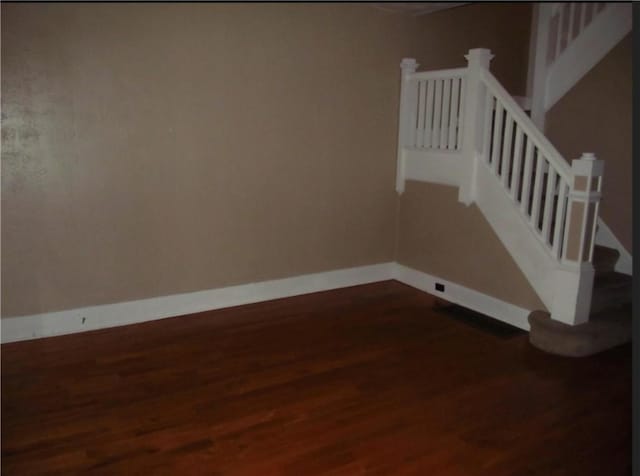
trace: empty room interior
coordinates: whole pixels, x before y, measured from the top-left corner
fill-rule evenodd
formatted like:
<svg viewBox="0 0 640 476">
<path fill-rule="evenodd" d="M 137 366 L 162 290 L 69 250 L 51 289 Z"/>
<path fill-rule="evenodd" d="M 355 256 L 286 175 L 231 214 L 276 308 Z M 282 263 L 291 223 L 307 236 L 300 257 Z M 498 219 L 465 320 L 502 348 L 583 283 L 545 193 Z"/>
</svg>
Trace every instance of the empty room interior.
<svg viewBox="0 0 640 476">
<path fill-rule="evenodd" d="M 632 100 L 631 3 L 1 3 L 1 468 L 3 474 L 188 475 L 627 475 L 631 470 Z"/>
</svg>

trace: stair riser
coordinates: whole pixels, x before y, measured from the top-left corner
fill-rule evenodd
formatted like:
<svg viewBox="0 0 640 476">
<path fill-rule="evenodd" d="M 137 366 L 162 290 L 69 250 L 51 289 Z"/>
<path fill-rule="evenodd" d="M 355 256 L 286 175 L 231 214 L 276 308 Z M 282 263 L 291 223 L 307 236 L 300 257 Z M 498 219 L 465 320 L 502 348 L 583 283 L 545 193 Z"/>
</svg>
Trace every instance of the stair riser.
<svg viewBox="0 0 640 476">
<path fill-rule="evenodd" d="M 530 343 L 535 347 L 546 352 L 557 355 L 568 357 L 585 357 L 623 344 L 630 341 L 631 336 L 629 331 L 622 330 L 606 335 L 576 335 L 556 334 L 540 329 L 532 329 L 530 335 Z"/>
<path fill-rule="evenodd" d="M 622 288 L 605 292 L 607 293 L 599 294 L 598 292 L 594 292 L 591 305 L 591 314 L 596 314 L 606 309 L 615 308 L 622 306 L 631 302 L 631 288 L 626 286 Z"/>
</svg>

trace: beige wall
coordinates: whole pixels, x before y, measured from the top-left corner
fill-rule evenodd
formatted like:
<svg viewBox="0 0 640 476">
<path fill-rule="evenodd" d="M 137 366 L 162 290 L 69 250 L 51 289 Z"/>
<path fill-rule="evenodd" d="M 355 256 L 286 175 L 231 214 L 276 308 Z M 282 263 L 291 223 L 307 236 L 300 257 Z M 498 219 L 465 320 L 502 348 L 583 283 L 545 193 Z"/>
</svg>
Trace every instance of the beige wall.
<svg viewBox="0 0 640 476">
<path fill-rule="evenodd" d="M 395 158 L 400 57 L 415 56 L 425 69 L 465 66 L 464 54 L 472 47 L 489 47 L 496 55 L 491 68 L 512 94 L 524 94 L 531 5 L 471 5 L 416 18 L 377 10 L 368 5 L 114 4 L 86 5 L 2 4 L 2 316 L 14 316 L 200 290 L 393 260 L 454 281 L 520 305 L 540 308 L 540 303 L 475 207 L 467 208 L 455 201 L 451 190 L 428 184 L 410 184 L 401 200 L 394 193 Z M 463 238 L 447 239 L 463 229 Z"/>
<path fill-rule="evenodd" d="M 530 3 L 520 3 L 479 3 L 441 11 L 432 14 L 419 17 L 419 31 L 420 36 L 417 54 L 421 70 L 462 67 L 467 65 L 464 55 L 472 48 L 489 48 L 495 56 L 491 63 L 491 71 L 512 95 L 525 95 L 526 87 L 532 7 Z"/>
<path fill-rule="evenodd" d="M 457 201 L 457 188 L 426 183 L 408 182 L 406 191 L 399 200 L 397 261 L 407 266 L 463 285 L 527 309 L 544 309 L 544 306 L 524 276 L 476 206 L 467 207 Z M 427 69 L 465 66 L 464 54 L 471 48 L 482 47 L 491 49 L 495 55 L 490 68 L 508 91 L 515 95 L 525 95 L 531 13 L 531 4 L 477 4 L 445 11 L 423 17 L 420 26 L 427 41 L 422 46 L 420 61 Z"/>
<path fill-rule="evenodd" d="M 367 5 L 117 4 L 2 5 L 2 316 L 14 316 L 193 291 L 393 260 L 396 203 L 394 185 L 400 57 L 409 56 L 415 19 L 377 10 Z"/>
<path fill-rule="evenodd" d="M 399 236 L 397 262 L 481 292 L 527 309 L 545 309 L 544 305 L 533 290 L 476 205 L 468 207 L 458 202 L 458 188 L 454 187 L 421 182 L 409 181 L 402 197 L 399 218 Z"/>
<path fill-rule="evenodd" d="M 546 133 L 551 141 L 567 159 L 577 158 L 584 152 L 595 152 L 596 156 L 606 162 L 603 181 L 603 197 L 600 208 L 600 215 L 627 250 L 632 251 L 632 79 L 632 40 L 630 34 L 621 42 L 600 62 L 579 81 L 548 113 L 546 119 Z"/>
</svg>

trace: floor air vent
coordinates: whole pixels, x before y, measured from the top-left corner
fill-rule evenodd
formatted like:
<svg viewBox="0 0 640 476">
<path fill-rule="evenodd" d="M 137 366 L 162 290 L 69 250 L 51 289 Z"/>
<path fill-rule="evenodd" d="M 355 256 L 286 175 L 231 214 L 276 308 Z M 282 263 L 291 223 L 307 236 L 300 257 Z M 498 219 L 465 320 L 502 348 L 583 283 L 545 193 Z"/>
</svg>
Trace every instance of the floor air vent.
<svg viewBox="0 0 640 476">
<path fill-rule="evenodd" d="M 469 327 L 489 335 L 503 339 L 507 339 L 526 334 L 526 331 L 497 320 L 480 313 L 471 310 L 451 303 L 440 302 L 435 309 L 437 313 L 457 321 Z"/>
</svg>

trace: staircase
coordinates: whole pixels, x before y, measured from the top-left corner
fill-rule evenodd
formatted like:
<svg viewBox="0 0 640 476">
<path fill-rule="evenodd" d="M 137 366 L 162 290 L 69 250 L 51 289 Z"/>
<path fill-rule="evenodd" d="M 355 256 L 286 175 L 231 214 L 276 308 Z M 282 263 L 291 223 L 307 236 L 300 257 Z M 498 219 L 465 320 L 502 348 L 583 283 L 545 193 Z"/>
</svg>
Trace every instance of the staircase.
<svg viewBox="0 0 640 476">
<path fill-rule="evenodd" d="M 570 3 L 548 2 L 534 4 L 527 91 L 529 96 L 523 99 L 527 105 L 533 122 L 543 133 L 545 129 L 545 120 L 547 112 L 593 67 L 632 30 L 632 12 L 631 3 L 577 2 Z M 632 257 L 611 232 L 608 226 L 599 218 L 595 241 L 615 248 L 622 253 L 615 269 L 629 275 L 632 271 Z"/>
<path fill-rule="evenodd" d="M 604 164 L 588 152 L 570 162 L 563 158 L 532 120 L 490 72 L 491 51 L 484 49 L 472 49 L 467 56 L 467 68 L 420 72 L 414 59 L 404 59 L 401 64 L 402 71 L 396 189 L 401 194 L 406 180 L 417 180 L 459 187 L 458 200 L 467 205 L 476 204 L 542 301 L 547 309 L 533 312 L 529 318 L 530 342 L 538 348 L 561 355 L 585 356 L 627 341 L 630 337 L 631 277 L 615 272 L 619 251 L 594 245 Z M 595 9 L 591 23 L 597 20 Z"/>
<path fill-rule="evenodd" d="M 571 326 L 552 319 L 549 313 L 544 311 L 533 311 L 529 317 L 530 329 L 530 341 L 535 347 L 554 354 L 575 357 L 587 356 L 627 342 L 631 339 L 631 310 L 632 280 L 630 276 L 615 272 L 614 268 L 620 253 L 614 249 L 595 245 L 593 256 L 595 275 L 591 306 L 591 312 L 588 322 L 575 326 Z"/>
</svg>

